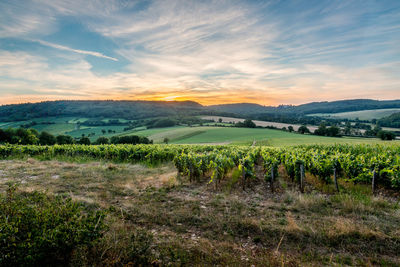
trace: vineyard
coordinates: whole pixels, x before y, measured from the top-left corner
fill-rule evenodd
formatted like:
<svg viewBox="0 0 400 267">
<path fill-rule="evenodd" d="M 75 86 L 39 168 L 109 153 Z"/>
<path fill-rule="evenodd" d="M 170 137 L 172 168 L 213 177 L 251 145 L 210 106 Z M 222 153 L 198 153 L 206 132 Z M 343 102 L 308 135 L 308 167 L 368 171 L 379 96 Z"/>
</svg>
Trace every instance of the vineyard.
<svg viewBox="0 0 400 267">
<path fill-rule="evenodd" d="M 365 183 L 377 185 L 396 190 L 400 190 L 400 146 L 362 145 L 324 145 L 302 146 L 291 148 L 281 148 L 230 146 L 184 145 L 101 145 L 97 146 L 75 145 L 65 145 L 43 146 L 29 145 L 25 146 L 15 145 L 1 145 L 0 150 L 0 157 L 4 159 L 15 157 L 36 157 L 44 159 L 51 159 L 57 157 L 79 157 L 97 160 L 103 160 L 119 162 L 141 163 L 153 166 L 162 163 L 173 161 L 178 173 L 178 177 L 186 177 L 191 181 L 198 181 L 206 179 L 210 183 L 214 183 L 216 187 L 223 179 L 230 179 L 228 174 L 235 170 L 239 172 L 240 182 L 244 188 L 255 178 L 256 170 L 262 170 L 264 180 L 269 183 L 272 191 L 280 167 L 284 169 L 293 182 L 298 184 L 301 191 L 304 187 L 304 179 L 307 174 L 315 176 L 323 183 L 330 184 L 335 182 L 337 190 L 340 190 L 337 184 L 339 179 L 355 183 Z"/>
</svg>

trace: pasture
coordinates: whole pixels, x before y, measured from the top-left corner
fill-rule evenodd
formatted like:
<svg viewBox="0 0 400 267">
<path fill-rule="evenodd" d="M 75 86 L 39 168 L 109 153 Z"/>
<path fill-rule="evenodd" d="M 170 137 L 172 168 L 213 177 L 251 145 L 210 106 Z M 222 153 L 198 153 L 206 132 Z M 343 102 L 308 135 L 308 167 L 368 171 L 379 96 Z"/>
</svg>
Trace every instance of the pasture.
<svg viewBox="0 0 400 267">
<path fill-rule="evenodd" d="M 371 144 L 387 144 L 388 142 L 382 141 L 376 138 L 362 138 L 344 137 L 340 138 L 309 135 L 304 135 L 296 133 L 292 133 L 279 130 L 270 129 L 254 128 L 217 127 L 202 126 L 204 127 L 176 127 L 153 129 L 134 132 L 135 134 L 145 136 L 151 139 L 156 143 L 162 143 L 164 138 L 168 138 L 170 143 L 177 144 L 231 144 L 252 145 L 255 140 L 255 145 L 264 145 L 277 147 L 313 144 L 360 144 L 364 143 Z M 399 141 L 394 141 L 391 143 L 399 143 Z"/>
<path fill-rule="evenodd" d="M 392 108 L 394 109 L 378 109 L 370 110 L 354 111 L 350 112 L 332 113 L 323 113 L 309 114 L 309 116 L 314 116 L 343 119 L 351 119 L 353 120 L 357 118 L 361 120 L 366 120 L 379 119 L 383 117 L 385 117 L 397 112 L 400 112 L 400 109 L 396 108 Z"/>
</svg>

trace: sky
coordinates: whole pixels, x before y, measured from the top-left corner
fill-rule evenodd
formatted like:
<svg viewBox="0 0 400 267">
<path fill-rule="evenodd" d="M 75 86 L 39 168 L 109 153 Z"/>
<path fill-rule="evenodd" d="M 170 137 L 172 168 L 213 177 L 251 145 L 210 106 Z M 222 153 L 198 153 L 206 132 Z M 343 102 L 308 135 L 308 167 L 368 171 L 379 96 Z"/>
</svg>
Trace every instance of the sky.
<svg viewBox="0 0 400 267">
<path fill-rule="evenodd" d="M 120 0 L 70 0 L 66 1 L 52 0 L 0 0 L 0 105 L 6 104 L 66 99 L 163 100 L 193 100 L 205 105 L 228 103 L 250 102 L 264 105 L 297 104 L 310 102 L 360 98 L 383 99 L 400 99 L 400 0 L 345 0 L 280 0 L 267 1 L 149 0 L 138 1 Z"/>
</svg>

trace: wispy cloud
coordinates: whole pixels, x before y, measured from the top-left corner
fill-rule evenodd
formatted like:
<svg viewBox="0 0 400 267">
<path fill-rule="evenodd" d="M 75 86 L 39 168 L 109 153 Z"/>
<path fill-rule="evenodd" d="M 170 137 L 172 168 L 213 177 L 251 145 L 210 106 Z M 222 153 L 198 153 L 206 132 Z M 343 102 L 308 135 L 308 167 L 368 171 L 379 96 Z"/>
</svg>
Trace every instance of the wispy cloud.
<svg viewBox="0 0 400 267">
<path fill-rule="evenodd" d="M 68 51 L 80 54 L 88 55 L 97 57 L 101 58 L 110 59 L 108 60 L 118 61 L 118 59 L 104 55 L 104 54 L 98 52 L 92 51 L 83 50 L 75 49 L 65 46 L 48 42 L 41 40 L 33 40 L 31 41 L 37 42 L 45 46 L 51 47 L 57 49 Z"/>
<path fill-rule="evenodd" d="M 115 0 L 99 5 L 96 0 L 86 2 L 49 0 L 17 2 L 17 0 L 0 2 L 0 38 L 5 37 L 34 41 L 52 49 L 35 50 L 30 48 L 5 51 L 0 51 L 0 60 L 9 62 L 8 67 L 0 67 L 0 97 L 6 93 L 22 96 L 24 91 L 14 89 L 32 86 L 35 90 L 30 95 L 46 94 L 55 98 L 63 96 L 67 98 L 192 99 L 205 103 L 250 101 L 265 104 L 298 103 L 321 100 L 359 97 L 382 98 L 399 98 L 400 78 L 396 75 L 400 62 L 398 46 L 400 39 L 400 2 L 394 1 L 361 3 L 356 1 L 337 2 L 333 1 L 295 1 L 240 1 L 216 0 L 194 1 L 181 0 L 121 1 Z M 83 34 L 78 36 L 72 35 L 69 42 L 59 35 L 66 27 L 62 22 L 66 18 L 78 21 L 79 27 L 116 45 L 105 45 L 101 47 Z M 97 67 L 104 67 L 108 70 L 100 76 L 93 70 Z M 112 60 L 105 62 L 78 55 L 86 55 Z M 114 69 L 114 64 L 125 63 L 122 69 Z"/>
</svg>

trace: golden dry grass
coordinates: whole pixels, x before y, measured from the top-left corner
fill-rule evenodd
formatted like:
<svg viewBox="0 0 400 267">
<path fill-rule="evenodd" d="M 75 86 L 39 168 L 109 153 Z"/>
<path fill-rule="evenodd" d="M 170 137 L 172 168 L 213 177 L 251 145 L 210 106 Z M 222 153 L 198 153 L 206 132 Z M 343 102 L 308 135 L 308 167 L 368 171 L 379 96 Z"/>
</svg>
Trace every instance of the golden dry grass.
<svg viewBox="0 0 400 267">
<path fill-rule="evenodd" d="M 30 160 L 0 161 L 0 191 L 4 192 L 9 182 L 19 183 L 20 190 L 31 191 L 38 190 L 50 193 L 67 195 L 78 201 L 112 210 L 109 217 L 110 227 L 95 256 L 101 259 L 99 265 L 112 265 L 116 263 L 127 263 L 132 247 L 129 235 L 142 230 L 153 235 L 151 250 L 157 264 L 174 263 L 199 266 L 213 265 L 244 266 L 326 266 L 356 265 L 360 266 L 383 265 L 400 265 L 400 213 L 397 203 L 382 197 L 372 197 L 347 194 L 331 195 L 318 193 L 302 194 L 290 186 L 286 189 L 281 185 L 288 182 L 282 169 L 280 181 L 277 185 L 277 193 L 271 194 L 261 180 L 251 184 L 244 192 L 239 184 L 230 185 L 228 181 L 223 181 L 218 189 L 204 182 L 189 184 L 187 180 L 177 181 L 175 168 L 170 164 L 150 168 L 140 165 L 103 163 L 98 162 L 78 163 Z M 227 186 L 233 187 L 225 191 Z"/>
</svg>

